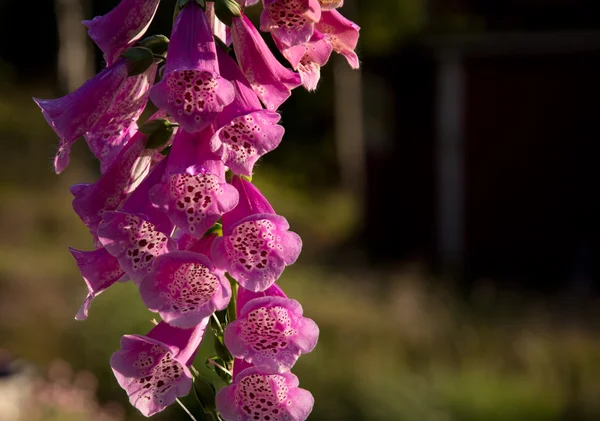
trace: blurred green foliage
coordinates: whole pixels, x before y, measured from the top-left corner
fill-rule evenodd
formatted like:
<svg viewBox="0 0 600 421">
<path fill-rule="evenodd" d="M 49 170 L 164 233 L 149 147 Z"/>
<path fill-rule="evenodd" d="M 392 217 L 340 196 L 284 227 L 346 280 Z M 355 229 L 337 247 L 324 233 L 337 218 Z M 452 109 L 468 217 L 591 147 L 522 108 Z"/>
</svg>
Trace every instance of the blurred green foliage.
<svg viewBox="0 0 600 421">
<path fill-rule="evenodd" d="M 336 246 L 345 240 L 356 221 L 352 200 L 333 188 L 316 191 L 297 188 L 292 175 L 265 164 L 254 179 L 279 212 L 289 217 L 293 228 L 305 239 L 305 251 L 297 264 L 287 269 L 281 280 L 281 286 L 304 306 L 306 315 L 318 322 L 321 330 L 320 343 L 314 352 L 300 359 L 294 371 L 317 398 L 312 420 L 383 420 L 465 421 L 492 420 L 592 420 L 600 418 L 600 342 L 590 320 L 556 318 L 551 302 L 496 293 L 491 283 L 484 284 L 466 300 L 420 266 L 404 266 L 399 268 L 350 270 L 344 265 L 315 265 L 316 256 L 335 254 Z M 89 319 L 79 323 L 72 319 L 87 291 L 65 246 L 87 249 L 91 247 L 87 231 L 70 208 L 69 184 L 83 180 L 93 180 L 97 175 L 85 163 L 92 162 L 83 144 L 76 146 L 71 167 L 61 176 L 52 175 L 49 165 L 53 140 L 41 116 L 24 95 L 13 92 L 13 96 L 0 99 L 2 134 L 20 142 L 3 163 L 0 253 L 0 325 L 1 347 L 43 369 L 58 357 L 70 362 L 76 370 L 89 370 L 97 376 L 99 402 L 117 400 L 124 404 L 130 420 L 141 419 L 128 404 L 107 363 L 124 333 L 147 333 L 153 315 L 145 309 L 133 284 L 116 284 L 93 302 Z M 203 360 L 213 352 L 209 340 L 200 350 L 195 367 L 217 382 L 217 377 L 206 368 Z M 155 419 L 187 419 L 181 408 L 174 406 Z M 192 397 L 183 401 L 199 411 Z"/>
<path fill-rule="evenodd" d="M 423 266 L 411 265 L 385 269 L 356 268 L 357 252 L 345 254 L 339 248 L 353 233 L 358 217 L 353 199 L 335 188 L 333 138 L 331 133 L 305 133 L 302 128 L 330 118 L 332 70 L 324 70 L 325 82 L 316 100 L 299 91 L 297 101 L 284 107 L 283 123 L 291 135 L 307 141 L 284 144 L 260 163 L 254 181 L 303 238 L 305 246 L 298 263 L 286 270 L 280 282 L 290 297 L 297 299 L 322 330 L 316 351 L 300 359 L 294 370 L 303 386 L 315 395 L 316 403 L 311 419 L 329 421 L 509 421 L 600 420 L 600 341 L 593 318 L 586 318 L 582 307 L 574 318 L 563 317 L 560 304 L 537 298 L 498 293 L 491 282 L 482 284 L 469 298 L 455 292 L 450 281 L 435 279 Z M 3 142 L 0 188 L 0 347 L 44 370 L 54 359 L 68 360 L 76 370 L 89 370 L 97 376 L 99 402 L 116 400 L 123 404 L 130 421 L 144 419 L 126 404 L 126 396 L 115 381 L 107 361 L 124 333 L 147 333 L 154 315 L 145 309 L 132 283 L 117 284 L 96 299 L 85 323 L 72 320 L 87 291 L 67 248 L 91 249 L 88 231 L 71 209 L 68 185 L 97 178 L 96 165 L 82 142 L 77 143 L 69 169 L 59 177 L 52 174 L 51 161 L 57 142 L 30 96 L 52 97 L 51 82 L 40 79 L 36 86 L 15 86 L 13 69 L 0 65 L 0 136 Z M 360 49 L 377 55 L 390 49 L 403 37 L 419 31 L 426 22 L 425 2 L 417 0 L 390 0 L 357 4 L 358 22 L 363 28 Z M 195 367 L 217 382 L 217 378 L 203 363 L 213 351 L 209 340 L 200 349 Z M 175 405 L 154 419 L 185 420 L 185 413 Z M 200 414 L 192 396 L 183 400 Z M 314 179 L 327 180 L 313 188 Z"/>
</svg>

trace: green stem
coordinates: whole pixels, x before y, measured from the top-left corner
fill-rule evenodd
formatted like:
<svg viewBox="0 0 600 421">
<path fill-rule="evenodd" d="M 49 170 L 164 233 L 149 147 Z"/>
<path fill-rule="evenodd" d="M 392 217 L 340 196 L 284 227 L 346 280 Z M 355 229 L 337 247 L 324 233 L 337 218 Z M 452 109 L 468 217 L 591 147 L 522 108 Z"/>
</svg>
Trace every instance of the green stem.
<svg viewBox="0 0 600 421">
<path fill-rule="evenodd" d="M 236 320 L 237 299 L 238 291 L 238 283 L 228 274 L 226 275 L 229 280 L 231 284 L 232 295 L 229 304 L 227 308 L 228 322 L 230 323 Z"/>
<path fill-rule="evenodd" d="M 187 415 L 194 421 L 198 421 L 191 413 L 182 402 L 181 402 L 179 398 L 176 398 L 177 403 L 178 403 Z"/>
<path fill-rule="evenodd" d="M 222 366 L 211 359 L 208 359 L 209 364 L 210 364 L 220 369 L 228 375 L 233 377 L 233 376 L 232 372 Z"/>
<path fill-rule="evenodd" d="M 221 333 L 224 333 L 223 329 L 219 320 L 215 313 L 213 311 L 212 316 L 217 324 Z"/>
</svg>

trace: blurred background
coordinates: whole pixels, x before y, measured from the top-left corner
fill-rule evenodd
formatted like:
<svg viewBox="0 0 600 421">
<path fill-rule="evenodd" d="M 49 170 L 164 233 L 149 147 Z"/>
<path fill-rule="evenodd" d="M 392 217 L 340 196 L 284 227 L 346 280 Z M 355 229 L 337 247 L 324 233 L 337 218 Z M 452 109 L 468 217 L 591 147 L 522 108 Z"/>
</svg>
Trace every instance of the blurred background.
<svg viewBox="0 0 600 421">
<path fill-rule="evenodd" d="M 347 0 L 341 12 L 361 25 L 360 71 L 353 71 L 337 56 L 322 71 L 322 82 L 314 94 L 298 89 L 281 110 L 286 135 L 280 147 L 259 162 L 254 181 L 305 242 L 299 262 L 285 271 L 280 283 L 290 297 L 298 299 L 322 330 L 317 350 L 300 359 L 294 369 L 303 387 L 315 394 L 314 421 L 385 421 L 600 420 L 600 254 L 597 150 L 600 85 L 600 4 L 595 0 Z M 71 209 L 69 185 L 98 178 L 98 166 L 82 141 L 77 142 L 69 168 L 58 177 L 50 167 L 58 141 L 30 97 L 52 98 L 74 89 L 103 66 L 99 51 L 88 41 L 81 20 L 108 12 L 118 0 L 62 0 L 23 2 L 0 0 L 0 137 L 2 141 L 0 185 L 0 421 L 128 421 L 141 420 L 114 379 L 108 361 L 124 333 L 147 333 L 151 318 L 132 284 L 116 284 L 93 303 L 88 320 L 77 323 L 73 318 L 87 291 L 66 246 L 89 250 L 92 245 L 86 228 Z M 163 0 L 149 34 L 169 34 L 174 0 Z M 154 419 L 184 421 L 187 415 L 175 405 Z M 207 342 L 200 351 L 195 366 L 210 375 L 204 364 L 212 345 Z M 193 399 L 184 399 L 202 421 Z"/>
</svg>

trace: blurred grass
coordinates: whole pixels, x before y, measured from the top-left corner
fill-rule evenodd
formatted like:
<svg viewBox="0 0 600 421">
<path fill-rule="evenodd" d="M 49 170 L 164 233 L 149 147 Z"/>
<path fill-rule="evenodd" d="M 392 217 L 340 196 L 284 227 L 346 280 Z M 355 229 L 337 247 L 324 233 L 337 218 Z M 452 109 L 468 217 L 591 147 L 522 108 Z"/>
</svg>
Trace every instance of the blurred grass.
<svg viewBox="0 0 600 421">
<path fill-rule="evenodd" d="M 317 400 L 311 420 L 388 421 L 505 421 L 600 420 L 600 342 L 596 306 L 592 304 L 589 318 L 583 305 L 574 316 L 562 312 L 561 304 L 538 297 L 497 292 L 491 281 L 483 282 L 468 298 L 452 289 L 452 283 L 439 279 L 417 264 L 381 269 L 316 264 L 351 236 L 358 217 L 351 199 L 336 190 L 299 188 L 286 172 L 266 165 L 255 178 L 255 182 L 303 238 L 306 247 L 298 263 L 285 271 L 280 283 L 289 296 L 302 302 L 306 316 L 314 319 L 322 329 L 319 344 L 313 353 L 301 358 L 293 371 L 300 376 L 301 386 L 310 390 Z M 49 163 L 56 141 L 29 97 L 6 89 L 9 94 L 0 99 L 0 134 L 5 141 L 0 187 L 0 347 L 43 369 L 58 358 L 69 361 L 76 370 L 86 369 L 98 376 L 100 402 L 115 400 L 125 403 L 126 397 L 115 381 L 108 364 L 111 353 L 118 349 L 121 334 L 148 332 L 153 315 L 145 310 L 134 285 L 116 284 L 93 303 L 88 321 L 76 323 L 74 316 L 87 290 L 66 247 L 91 248 L 87 230 L 71 210 L 68 185 L 97 177 L 86 165 L 90 158 L 82 143 L 75 148 L 72 165 L 60 177 L 52 174 Z M 156 420 L 187 419 L 181 410 L 174 405 Z M 210 352 L 210 342 L 201 348 L 195 367 L 208 374 L 203 362 Z M 126 405 L 130 421 L 144 419 Z M 351 258 L 339 254 L 337 261 Z"/>
</svg>

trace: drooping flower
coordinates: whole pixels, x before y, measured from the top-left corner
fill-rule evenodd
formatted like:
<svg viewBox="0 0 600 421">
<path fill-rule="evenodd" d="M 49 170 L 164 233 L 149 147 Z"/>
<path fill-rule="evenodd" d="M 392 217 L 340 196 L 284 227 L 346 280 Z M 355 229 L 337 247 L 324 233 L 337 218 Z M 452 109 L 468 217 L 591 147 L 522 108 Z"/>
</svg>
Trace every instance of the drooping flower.
<svg viewBox="0 0 600 421">
<path fill-rule="evenodd" d="M 110 167 L 128 140 L 138 132 L 136 122 L 142 113 L 147 103 L 149 96 L 149 91 L 156 77 L 157 65 L 153 63 L 149 68 L 139 75 L 128 77 L 120 87 L 112 103 L 96 124 L 85 134 L 85 138 L 91 150 L 100 162 L 100 168 L 103 173 Z"/>
<path fill-rule="evenodd" d="M 167 170 L 162 182 L 151 189 L 149 198 L 158 209 L 166 214 L 181 230 L 194 237 L 199 238 L 225 213 L 233 209 L 238 204 L 238 191 L 233 187 L 225 182 L 225 169 L 222 161 L 210 151 L 210 139 L 214 133 L 211 127 L 207 127 L 203 132 L 193 134 L 180 129 L 173 142 L 173 146 L 168 157 Z"/>
<path fill-rule="evenodd" d="M 251 183 L 238 176 L 232 178 L 232 185 L 238 189 L 240 196 L 239 204 L 230 212 L 223 216 L 223 236 L 216 239 L 212 246 L 211 255 L 214 265 L 230 273 L 244 288 L 254 291 L 261 291 L 270 287 L 279 277 L 287 265 L 293 264 L 299 255 L 302 247 L 302 241 L 296 233 L 288 231 L 289 225 L 284 217 L 276 215 L 266 199 Z"/>
<path fill-rule="evenodd" d="M 275 374 L 267 374 L 256 367 L 250 367 L 236 374 L 232 384 L 219 390 L 216 397 L 216 405 L 222 418 L 226 421 L 305 421 L 312 410 L 314 403 L 314 398 L 307 390 L 299 388 L 298 378 L 290 372 Z M 238 360 L 235 361 L 234 370 L 236 365 Z"/>
<path fill-rule="evenodd" d="M 122 0 L 115 8 L 105 15 L 101 16 L 97 16 L 91 20 L 86 20 L 82 22 L 88 29 L 88 34 L 100 48 L 108 65 L 112 64 L 118 57 L 122 53 L 143 35 L 149 26 L 157 10 L 160 0 Z"/>
<path fill-rule="evenodd" d="M 277 124 L 281 118 L 278 113 L 263 109 L 261 103 L 237 65 L 229 55 L 219 50 L 218 55 L 222 75 L 232 82 L 236 93 L 234 101 L 224 109 L 217 119 L 216 124 L 219 128 L 211 139 L 210 147 L 234 173 L 251 176 L 254 165 L 261 156 L 275 149 L 279 145 L 284 134 L 284 128 Z"/>
<path fill-rule="evenodd" d="M 262 298 L 256 298 L 245 304 L 237 320 L 229 324 L 226 328 L 224 337 L 226 346 L 234 357 L 241 358 L 253 364 L 266 373 L 281 373 L 290 369 L 301 355 L 312 351 L 317 342 L 319 330 L 315 322 L 302 316 L 303 312 L 301 305 L 295 300 L 281 297 L 273 297 L 267 296 Z"/>
<path fill-rule="evenodd" d="M 231 287 L 223 271 L 215 269 L 211 261 L 205 255 L 188 251 L 176 251 L 157 257 L 153 262 L 151 272 L 145 277 L 140 285 L 140 293 L 143 300 L 150 311 L 158 312 L 163 320 L 173 326 L 183 328 L 191 328 L 210 315 L 215 311 L 225 309 L 231 297 Z"/>
<path fill-rule="evenodd" d="M 152 88 L 150 95 L 153 103 L 158 107 L 164 109 L 188 132 L 197 132 L 202 130 L 212 123 L 225 106 L 232 102 L 234 95 L 233 87 L 230 82 L 220 76 L 215 43 L 208 19 L 203 10 L 194 1 L 190 1 L 180 12 L 175 22 L 168 50 L 163 79 Z"/>
<path fill-rule="evenodd" d="M 95 239 L 98 225 L 101 221 L 104 212 L 118 209 L 122 205 L 129 195 L 144 179 L 150 170 L 153 155 L 150 150 L 144 149 L 148 136 L 136 130 L 136 134 L 129 138 L 116 157 L 111 165 L 94 184 L 79 184 L 72 187 L 71 191 L 75 197 L 73 201 L 73 208 L 90 231 Z M 159 111 L 148 120 L 164 117 L 164 113 Z"/>
<path fill-rule="evenodd" d="M 161 322 L 149 332 L 147 336 L 137 335 L 124 335 L 121 340 L 121 349 L 112 355 L 110 362 L 113 372 L 120 386 L 127 392 L 131 404 L 147 417 L 151 416 L 163 410 L 179 397 L 187 395 L 192 387 L 192 376 L 189 369 L 205 331 L 209 319 L 205 319 L 202 323 L 191 329 L 180 329 Z"/>
<path fill-rule="evenodd" d="M 321 16 L 321 8 L 318 0 L 263 0 L 264 7 L 260 19 L 260 26 L 262 31 L 271 32 L 274 38 L 278 39 L 280 42 L 289 47 L 302 44 L 308 42 L 312 35 L 315 23 L 318 22 Z"/>
<path fill-rule="evenodd" d="M 246 16 L 242 14 L 239 18 L 234 16 L 231 28 L 232 38 L 235 54 L 239 65 L 251 86 L 268 109 L 274 111 L 291 95 L 291 90 L 301 85 L 301 79 L 298 74 L 280 64 L 274 56 L 257 30 Z"/>
<path fill-rule="evenodd" d="M 331 10 L 327 11 L 323 10 L 320 21 L 315 25 L 315 29 L 324 34 L 329 41 L 336 52 L 342 54 L 347 60 L 351 67 L 355 69 L 359 68 L 359 62 L 358 57 L 354 51 L 358 42 L 360 26 L 347 19 L 336 10 Z"/>
<path fill-rule="evenodd" d="M 75 318 L 77 320 L 83 320 L 87 318 L 90 305 L 93 299 L 115 283 L 123 278 L 125 273 L 121 268 L 117 259 L 106 251 L 106 249 L 102 248 L 92 251 L 81 251 L 70 248 L 71 253 L 75 259 L 82 276 L 88 288 L 88 293 L 86 298 L 79 310 Z"/>
<path fill-rule="evenodd" d="M 161 212 L 153 207 L 147 198 L 150 187 L 159 182 L 164 173 L 165 161 L 161 161 L 131 195 L 119 211 L 110 211 L 104 212 L 102 221 L 99 225 L 97 232 L 99 240 L 109 253 L 116 257 L 121 267 L 136 285 L 140 283 L 144 276 L 150 272 L 153 258 L 159 255 L 177 250 L 177 244 L 170 236 L 173 226 L 169 219 Z"/>
<path fill-rule="evenodd" d="M 128 76 L 128 60 L 122 59 L 98 73 L 95 77 L 85 82 L 80 88 L 61 98 L 46 100 L 34 98 L 34 100 L 41 109 L 46 120 L 60 138 L 59 147 L 54 163 L 56 173 L 60 173 L 68 165 L 71 144 L 94 127 L 112 104 L 121 86 Z"/>
<path fill-rule="evenodd" d="M 326 64 L 331 54 L 333 48 L 329 40 L 329 36 L 326 37 L 315 29 L 312 36 L 308 42 L 291 47 L 287 47 L 275 38 L 276 44 L 284 56 L 291 64 L 293 69 L 299 71 L 302 81 L 303 86 L 310 91 L 315 90 L 320 78 L 320 68 Z"/>
</svg>

